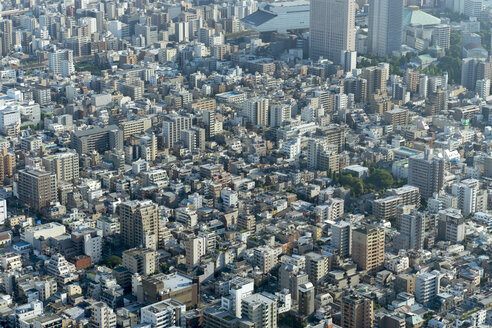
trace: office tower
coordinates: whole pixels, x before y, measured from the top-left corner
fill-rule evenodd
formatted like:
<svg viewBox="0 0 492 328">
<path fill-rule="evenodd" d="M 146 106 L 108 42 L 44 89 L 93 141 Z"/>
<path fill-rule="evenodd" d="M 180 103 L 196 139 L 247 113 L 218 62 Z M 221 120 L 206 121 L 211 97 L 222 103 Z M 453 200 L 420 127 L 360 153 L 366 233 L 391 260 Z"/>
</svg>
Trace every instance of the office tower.
<svg viewBox="0 0 492 328">
<path fill-rule="evenodd" d="M 65 181 L 70 182 L 78 180 L 79 176 L 79 155 L 75 152 L 70 151 L 63 153 L 59 153 L 52 155 L 47 156 L 43 158 L 43 164 L 46 170 L 52 172 L 56 174 L 57 181 Z"/>
<path fill-rule="evenodd" d="M 428 272 L 416 275 L 415 292 L 415 297 L 417 302 L 421 304 L 425 304 L 429 302 L 439 293 L 440 285 L 440 275 L 438 271 L 431 271 L 433 272 Z"/>
<path fill-rule="evenodd" d="M 181 132 L 182 130 L 186 130 L 191 128 L 191 118 L 173 113 L 173 114 L 166 115 L 165 119 L 163 123 L 163 132 L 164 144 L 165 148 L 172 148 L 176 142 L 180 140 Z"/>
<path fill-rule="evenodd" d="M 475 179 L 465 179 L 458 183 L 454 183 L 452 186 L 452 194 L 458 197 L 458 207 L 462 212 L 465 217 L 468 216 L 476 211 L 477 203 L 477 196 L 479 189 L 479 181 Z"/>
<path fill-rule="evenodd" d="M 312 252 L 305 254 L 306 260 L 306 272 L 309 278 L 309 281 L 315 284 L 322 280 L 326 277 L 330 270 L 330 260 L 328 256 Z"/>
<path fill-rule="evenodd" d="M 484 79 L 486 80 L 477 80 L 476 83 L 475 90 L 479 97 L 483 99 L 486 99 L 489 95 L 490 97 L 490 80 L 488 79 Z"/>
<path fill-rule="evenodd" d="M 272 299 L 261 294 L 253 294 L 253 295 L 246 297 L 242 299 L 242 318 L 247 318 L 255 323 L 255 327 L 262 328 L 273 328 L 277 327 L 277 319 L 278 313 L 276 300 Z"/>
<path fill-rule="evenodd" d="M 400 234 L 397 239 L 401 241 L 397 244 L 399 244 L 397 248 L 400 249 L 413 249 L 418 250 L 423 249 L 424 244 L 425 228 L 425 217 L 423 214 L 415 213 L 409 214 L 404 214 L 400 217 L 399 222 L 399 226 L 398 230 Z"/>
<path fill-rule="evenodd" d="M 130 78 L 125 81 L 119 85 L 119 91 L 125 96 L 129 97 L 133 100 L 137 100 L 143 97 L 144 93 L 144 81 L 143 81 L 139 78 Z"/>
<path fill-rule="evenodd" d="M 371 0 L 369 6 L 369 26 L 368 49 L 373 55 L 382 56 L 391 56 L 394 51 L 399 51 L 402 43 L 403 13 L 404 0 Z"/>
<path fill-rule="evenodd" d="M 244 104 L 245 114 L 249 120 L 250 124 L 255 125 L 253 126 L 259 125 L 268 126 L 269 110 L 269 101 L 267 98 L 263 98 L 255 97 L 257 98 L 248 99 Z"/>
<path fill-rule="evenodd" d="M 482 0 L 464 0 L 464 14 L 470 17 L 475 17 L 479 19 L 481 18 L 482 11 L 484 10 L 484 1 Z"/>
<path fill-rule="evenodd" d="M 19 172 L 18 189 L 18 195 L 20 202 L 25 204 L 38 211 L 52 203 L 57 201 L 57 185 L 56 174 L 50 172 L 26 169 Z"/>
<path fill-rule="evenodd" d="M 420 74 L 418 70 L 410 69 L 408 68 L 405 73 L 404 80 L 407 86 L 408 86 L 408 90 L 413 93 L 417 92 L 419 81 Z"/>
<path fill-rule="evenodd" d="M 89 321 L 89 328 L 116 328 L 116 314 L 114 314 L 113 310 L 103 302 L 99 302 L 91 305 L 91 315 Z"/>
<path fill-rule="evenodd" d="M 278 127 L 282 126 L 284 122 L 285 122 L 291 118 L 291 110 L 290 106 L 286 105 L 285 105 L 276 104 L 271 106 L 269 113 L 269 123 L 270 127 Z"/>
<path fill-rule="evenodd" d="M 191 238 L 185 241 L 186 260 L 186 264 L 189 269 L 191 269 L 198 265 L 202 256 L 206 254 L 207 247 L 205 238 L 201 237 L 194 237 L 196 238 Z"/>
<path fill-rule="evenodd" d="M 344 328 L 372 328 L 373 326 L 374 315 L 373 310 L 373 301 L 367 298 L 359 296 L 344 296 L 341 301 L 341 326 Z"/>
<path fill-rule="evenodd" d="M 60 75 L 63 77 L 67 77 L 74 73 L 75 71 L 73 60 L 73 50 L 63 50 L 57 49 L 50 53 L 49 54 L 49 70 L 56 75 Z"/>
<path fill-rule="evenodd" d="M 141 201 L 134 200 L 124 202 L 119 205 L 120 222 L 121 226 L 120 228 L 124 244 L 128 247 L 142 247 L 156 249 L 156 245 L 159 229 L 158 221 L 159 217 L 158 205 L 149 200 Z"/>
<path fill-rule="evenodd" d="M 441 240 L 449 241 L 453 243 L 458 243 L 462 242 L 465 238 L 465 225 L 463 216 L 458 209 L 449 208 L 439 211 L 438 226 L 438 239 Z"/>
<path fill-rule="evenodd" d="M 331 232 L 332 230 L 331 239 L 331 246 L 333 246 L 339 250 L 339 255 L 345 257 L 349 257 L 352 253 L 352 228 L 351 224 L 345 221 L 341 221 L 331 225 Z"/>
<path fill-rule="evenodd" d="M 382 268 L 384 263 L 385 241 L 385 234 L 383 229 L 370 225 L 365 225 L 364 227 L 356 229 L 352 232 L 352 260 L 363 270 L 371 271 Z"/>
<path fill-rule="evenodd" d="M 123 150 L 123 134 L 116 125 L 110 125 L 103 128 L 97 127 L 85 130 L 72 132 L 71 137 L 71 147 L 76 150 L 79 155 L 92 153 L 94 151 L 103 152 L 107 150 Z"/>
<path fill-rule="evenodd" d="M 312 314 L 315 310 L 314 306 L 315 294 L 315 290 L 313 284 L 309 282 L 305 284 L 301 284 L 299 287 L 299 309 L 298 311 L 300 315 L 308 316 Z"/>
<path fill-rule="evenodd" d="M 442 188 L 444 183 L 444 160 L 434 156 L 433 149 L 426 149 L 423 156 L 409 157 L 408 179 L 408 183 L 419 188 L 421 197 L 427 199 L 431 197 L 434 193 L 438 193 Z"/>
<path fill-rule="evenodd" d="M 255 266 L 256 266 L 264 273 L 268 273 L 271 269 L 277 265 L 278 261 L 278 257 L 280 254 L 280 250 L 277 248 L 273 248 L 264 246 L 262 247 L 258 247 L 254 249 L 254 257 L 253 261 Z"/>
<path fill-rule="evenodd" d="M 151 275 L 155 273 L 157 267 L 156 262 L 157 258 L 157 254 L 154 250 L 145 248 L 134 248 L 123 251 L 122 255 L 123 261 L 123 266 L 127 268 L 131 273 L 137 273 L 141 275 Z"/>
<path fill-rule="evenodd" d="M 10 181 L 13 177 L 16 164 L 15 154 L 8 152 L 7 148 L 3 148 L 0 152 L 0 186 L 3 186 L 12 182 Z"/>
<path fill-rule="evenodd" d="M 321 57 L 328 59 L 337 64 L 341 63 L 341 59 L 342 51 L 355 51 L 355 0 L 312 0 L 310 6 L 310 35 L 309 39 L 310 45 L 310 57 L 314 59 Z"/>
<path fill-rule="evenodd" d="M 168 299 L 140 308 L 141 318 L 141 324 L 150 324 L 152 328 L 166 328 L 176 326 L 180 326 L 181 317 L 185 313 L 186 309 L 185 305 L 173 299 Z"/>
</svg>

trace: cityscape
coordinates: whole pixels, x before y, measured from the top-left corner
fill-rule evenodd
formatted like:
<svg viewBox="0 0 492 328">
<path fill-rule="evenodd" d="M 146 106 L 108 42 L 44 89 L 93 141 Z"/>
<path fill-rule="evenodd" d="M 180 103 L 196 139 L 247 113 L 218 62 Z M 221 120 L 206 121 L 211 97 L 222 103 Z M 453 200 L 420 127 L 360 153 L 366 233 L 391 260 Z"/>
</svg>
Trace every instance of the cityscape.
<svg viewBox="0 0 492 328">
<path fill-rule="evenodd" d="M 492 0 L 0 0 L 0 328 L 492 328 Z"/>
</svg>

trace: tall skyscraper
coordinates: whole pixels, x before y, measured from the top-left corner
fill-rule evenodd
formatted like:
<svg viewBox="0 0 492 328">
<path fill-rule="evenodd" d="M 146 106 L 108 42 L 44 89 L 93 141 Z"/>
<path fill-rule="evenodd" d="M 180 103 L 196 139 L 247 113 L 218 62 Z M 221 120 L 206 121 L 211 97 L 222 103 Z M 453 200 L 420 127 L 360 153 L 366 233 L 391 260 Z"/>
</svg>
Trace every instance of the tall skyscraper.
<svg viewBox="0 0 492 328">
<path fill-rule="evenodd" d="M 393 51 L 398 51 L 402 43 L 403 11 L 403 0 L 371 0 L 369 7 L 369 36 L 368 44 L 369 52 L 375 55 L 382 56 L 391 55 Z"/>
<path fill-rule="evenodd" d="M 310 57 L 314 59 L 321 57 L 329 59 L 338 64 L 341 62 L 342 51 L 355 51 L 355 0 L 312 0 L 310 8 Z"/>
<path fill-rule="evenodd" d="M 421 196 L 426 199 L 432 196 L 434 193 L 438 192 L 442 189 L 444 182 L 444 160 L 438 157 L 434 157 L 432 149 L 426 149 L 424 156 L 412 157 L 409 158 L 409 164 L 408 183 L 419 188 Z"/>
<path fill-rule="evenodd" d="M 363 270 L 370 271 L 380 269 L 384 265 L 385 239 L 385 234 L 383 229 L 370 225 L 354 230 L 352 234 L 352 260 Z"/>
<path fill-rule="evenodd" d="M 373 326 L 374 315 L 373 308 L 373 301 L 367 298 L 358 296 L 347 296 L 342 298 L 341 303 L 341 326 L 344 328 L 372 328 Z"/>
<path fill-rule="evenodd" d="M 53 202 L 57 202 L 57 186 L 56 175 L 51 172 L 36 170 L 31 170 L 27 169 L 19 172 L 18 187 L 18 193 L 20 202 L 28 205 L 32 208 L 39 211 L 44 207 L 48 206 Z"/>
<path fill-rule="evenodd" d="M 119 207 L 121 222 L 121 232 L 123 239 L 125 245 L 129 247 L 144 247 L 154 249 L 156 249 L 159 230 L 159 226 L 158 221 L 159 217 L 157 204 L 156 204 L 149 200 L 143 201 L 138 201 L 134 200 L 121 203 Z"/>
</svg>

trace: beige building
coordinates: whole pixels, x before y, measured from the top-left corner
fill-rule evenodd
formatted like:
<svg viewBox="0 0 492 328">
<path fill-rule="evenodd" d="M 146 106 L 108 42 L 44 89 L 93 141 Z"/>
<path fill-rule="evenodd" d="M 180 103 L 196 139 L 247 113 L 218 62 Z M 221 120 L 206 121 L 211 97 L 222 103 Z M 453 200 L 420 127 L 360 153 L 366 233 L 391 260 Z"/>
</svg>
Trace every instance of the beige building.
<svg viewBox="0 0 492 328">
<path fill-rule="evenodd" d="M 352 260 L 363 270 L 371 271 L 382 268 L 384 264 L 385 240 L 385 234 L 383 229 L 370 225 L 366 225 L 365 227 L 354 230 L 352 236 Z"/>
<path fill-rule="evenodd" d="M 75 152 L 66 152 L 64 153 L 60 153 L 53 155 L 48 156 L 43 158 L 43 164 L 46 170 L 52 172 L 56 174 L 57 181 L 61 181 L 61 180 L 69 182 L 76 181 L 79 177 L 79 155 Z"/>
<path fill-rule="evenodd" d="M 157 245 L 159 232 L 159 224 L 158 205 L 149 200 L 143 201 L 134 200 L 121 203 L 119 207 L 120 220 L 121 224 L 120 228 L 124 243 L 129 247 L 143 247 L 155 249 Z"/>
<path fill-rule="evenodd" d="M 150 275 L 156 272 L 156 263 L 157 253 L 153 250 L 145 248 L 133 248 L 123 252 L 123 266 L 127 268 L 130 272 L 134 273 L 138 273 L 142 275 Z"/>
</svg>

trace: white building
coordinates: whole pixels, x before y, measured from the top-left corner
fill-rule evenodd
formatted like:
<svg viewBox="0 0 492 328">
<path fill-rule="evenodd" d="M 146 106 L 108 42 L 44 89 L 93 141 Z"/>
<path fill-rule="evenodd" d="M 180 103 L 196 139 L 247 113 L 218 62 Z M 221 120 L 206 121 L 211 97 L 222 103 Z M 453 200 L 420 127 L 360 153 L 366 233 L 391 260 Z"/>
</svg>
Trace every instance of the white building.
<svg viewBox="0 0 492 328">
<path fill-rule="evenodd" d="M 438 271 L 429 272 L 416 275 L 415 293 L 416 301 L 421 304 L 427 303 L 433 299 L 439 292 L 440 286 L 440 275 Z"/>
<path fill-rule="evenodd" d="M 229 207 L 234 207 L 237 205 L 238 201 L 238 193 L 230 188 L 225 188 L 221 190 L 220 195 L 223 202 L 224 206 Z"/>
<path fill-rule="evenodd" d="M 295 138 L 295 139 L 285 142 L 282 145 L 281 152 L 289 159 L 294 159 L 298 157 L 300 155 L 301 151 L 301 142 L 300 138 Z"/>
<path fill-rule="evenodd" d="M 141 323 L 146 324 L 151 324 L 152 328 L 166 328 L 180 325 L 181 317 L 186 311 L 186 306 L 178 301 L 172 299 L 168 299 L 144 307 L 140 309 L 141 315 Z"/>
<path fill-rule="evenodd" d="M 221 307 L 227 310 L 232 312 L 237 318 L 242 318 L 242 314 L 241 307 L 242 299 L 253 294 L 254 288 L 254 280 L 250 278 L 246 278 L 237 276 L 228 282 L 229 288 L 229 295 L 221 298 Z"/>
<path fill-rule="evenodd" d="M 339 250 L 340 256 L 347 257 L 351 255 L 352 251 L 351 246 L 352 248 L 352 228 L 351 224 L 345 221 L 341 221 L 331 225 L 331 245 Z"/>
</svg>

